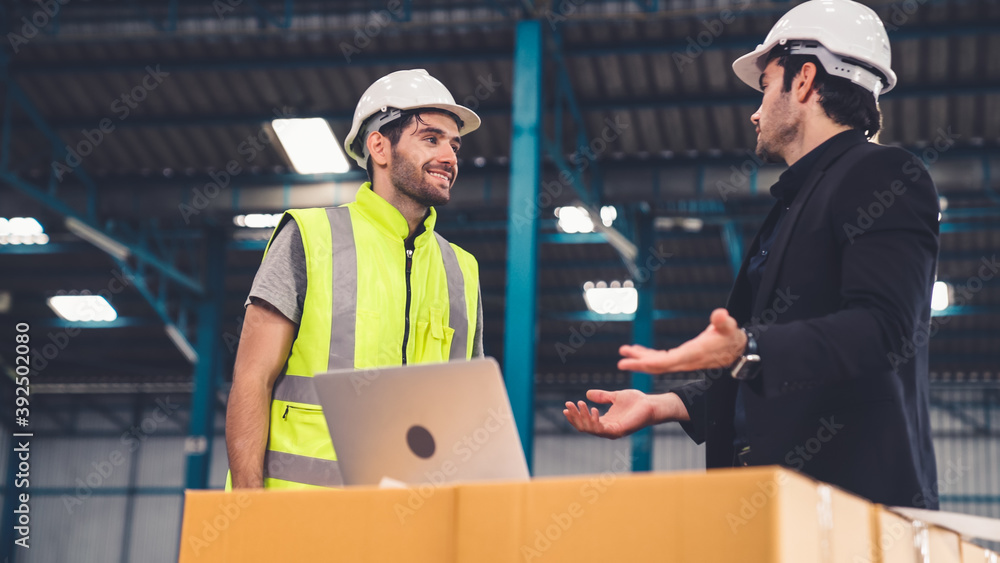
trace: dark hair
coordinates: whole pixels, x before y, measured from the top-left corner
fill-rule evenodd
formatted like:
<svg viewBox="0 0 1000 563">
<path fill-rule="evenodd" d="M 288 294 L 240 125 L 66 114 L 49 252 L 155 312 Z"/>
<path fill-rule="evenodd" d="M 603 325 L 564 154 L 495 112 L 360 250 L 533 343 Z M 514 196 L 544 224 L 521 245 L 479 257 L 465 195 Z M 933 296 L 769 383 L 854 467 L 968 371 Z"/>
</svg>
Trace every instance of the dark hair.
<svg viewBox="0 0 1000 563">
<path fill-rule="evenodd" d="M 390 142 L 390 146 L 393 147 L 398 143 L 404 130 L 416 120 L 419 124 L 428 125 L 421 118 L 421 113 L 439 113 L 453 118 L 460 129 L 463 127 L 463 122 L 453 113 L 447 111 L 430 108 L 402 112 L 401 117 L 385 124 L 379 129 L 379 133 L 388 138 Z M 371 158 L 369 157 L 366 169 L 370 181 L 374 180 L 374 169 Z M 362 126 L 362 132 L 366 128 Z"/>
<path fill-rule="evenodd" d="M 820 96 L 820 104 L 827 115 L 836 123 L 860 130 L 870 139 L 881 129 L 881 116 L 873 93 L 847 79 L 829 75 L 817 58 L 811 55 L 789 55 L 785 49 L 779 47 L 770 52 L 767 61 L 776 60 L 778 65 L 784 69 L 783 92 L 789 92 L 793 81 L 806 63 L 813 62 L 817 69 L 814 81 L 814 88 Z"/>
</svg>

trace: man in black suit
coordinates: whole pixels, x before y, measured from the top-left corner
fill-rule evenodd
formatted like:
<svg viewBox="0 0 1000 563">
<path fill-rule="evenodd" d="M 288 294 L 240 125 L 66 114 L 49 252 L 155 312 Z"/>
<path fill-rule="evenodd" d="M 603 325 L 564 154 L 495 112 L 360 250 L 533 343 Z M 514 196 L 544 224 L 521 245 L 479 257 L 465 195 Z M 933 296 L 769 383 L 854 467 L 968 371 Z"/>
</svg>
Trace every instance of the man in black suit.
<svg viewBox="0 0 1000 563">
<path fill-rule="evenodd" d="M 758 130 L 757 154 L 790 165 L 770 191 L 777 200 L 751 245 L 725 308 L 715 310 L 704 333 L 669 351 L 622 345 L 619 369 L 650 373 L 701 371 L 706 378 L 661 395 L 647 395 L 635 390 L 587 392 L 591 402 L 612 404 L 604 417 L 584 402 L 566 404 L 565 416 L 579 430 L 615 439 L 652 424 L 677 420 L 696 442 L 706 442 L 708 467 L 783 464 L 883 504 L 938 508 L 936 468 L 928 412 L 928 344 L 931 296 L 938 252 L 938 197 L 923 163 L 907 151 L 868 142 L 881 126 L 876 97 L 895 85 L 884 28 L 873 11 L 850 0 L 811 0 L 787 12 L 757 49 L 732 65 L 740 78 L 763 92 L 762 106 L 750 117 Z"/>
</svg>

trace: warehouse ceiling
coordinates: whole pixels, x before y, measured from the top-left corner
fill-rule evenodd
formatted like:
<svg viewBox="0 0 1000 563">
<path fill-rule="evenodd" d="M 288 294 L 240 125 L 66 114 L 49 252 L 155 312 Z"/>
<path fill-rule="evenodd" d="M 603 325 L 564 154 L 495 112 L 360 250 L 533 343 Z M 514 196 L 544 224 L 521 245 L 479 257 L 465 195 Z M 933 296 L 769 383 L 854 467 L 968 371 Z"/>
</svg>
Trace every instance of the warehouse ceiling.
<svg viewBox="0 0 1000 563">
<path fill-rule="evenodd" d="M 755 139 L 749 116 L 759 104 L 759 93 L 738 82 L 728 65 L 756 45 L 790 3 L 748 0 L 603 2 L 598 0 L 510 1 L 269 2 L 245 0 L 134 2 L 68 0 L 53 18 L 36 1 L 4 0 L 4 174 L 0 181 L 0 217 L 36 216 L 50 239 L 46 245 L 0 245 L 0 339 L 11 343 L 16 322 L 30 322 L 37 345 L 37 389 L 59 392 L 191 388 L 193 347 L 206 337 L 224 351 L 216 375 L 224 385 L 230 373 L 245 300 L 269 230 L 236 227 L 234 216 L 348 202 L 365 176 L 360 169 L 339 176 L 294 174 L 269 124 L 276 116 L 324 117 L 343 139 L 359 95 L 379 76 L 404 68 L 425 68 L 483 117 L 483 127 L 463 140 L 461 172 L 452 203 L 441 209 L 440 231 L 478 257 L 482 272 L 487 354 L 502 358 L 506 303 L 508 204 L 515 27 L 519 20 L 539 17 L 547 34 L 544 129 L 553 146 L 545 162 L 540 199 L 514 205 L 514 214 L 540 214 L 542 233 L 538 282 L 537 379 L 542 390 L 628 385 L 628 377 L 616 370 L 617 346 L 632 340 L 632 324 L 622 317 L 602 317 L 588 311 L 581 292 L 584 282 L 627 280 L 630 273 L 603 233 L 565 234 L 556 228 L 554 208 L 588 198 L 558 179 L 557 158 L 582 164 L 593 204 L 615 206 L 619 217 L 612 227 L 631 237 L 645 216 L 655 224 L 655 246 L 663 261 L 655 270 L 656 346 L 669 347 L 700 333 L 712 309 L 723 305 L 741 255 L 771 203 L 767 190 L 782 168 L 759 165 L 748 151 Z M 925 159 L 944 199 L 939 279 L 952 283 L 961 300 L 937 317 L 930 350 L 933 379 L 996 379 L 1000 362 L 1000 284 L 981 275 L 1000 243 L 1000 100 L 1000 3 L 989 0 L 908 0 L 896 3 L 868 2 L 888 24 L 899 86 L 880 101 L 885 123 L 878 142 L 903 146 Z M 83 290 L 108 294 L 120 318 L 102 327 L 59 320 L 45 303 L 50 296 Z M 118 258 L 66 226 L 66 216 L 78 217 L 132 251 Z M 208 298 L 224 300 L 223 322 L 214 335 L 198 335 L 197 309 Z M 225 258 L 220 292 L 205 289 L 219 257 Z"/>
</svg>

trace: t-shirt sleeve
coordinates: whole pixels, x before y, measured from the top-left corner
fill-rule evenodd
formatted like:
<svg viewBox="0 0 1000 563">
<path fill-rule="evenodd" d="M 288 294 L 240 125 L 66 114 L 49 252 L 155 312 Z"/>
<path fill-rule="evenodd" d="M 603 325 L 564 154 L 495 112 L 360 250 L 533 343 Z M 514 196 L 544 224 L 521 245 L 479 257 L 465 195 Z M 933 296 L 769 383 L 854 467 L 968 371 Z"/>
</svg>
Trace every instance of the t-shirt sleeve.
<svg viewBox="0 0 1000 563">
<path fill-rule="evenodd" d="M 294 323 L 299 324 L 301 320 L 307 286 L 305 253 L 299 229 L 294 220 L 289 220 L 282 225 L 272 241 L 265 257 L 254 279 L 245 307 L 258 300 L 265 301 Z"/>
</svg>

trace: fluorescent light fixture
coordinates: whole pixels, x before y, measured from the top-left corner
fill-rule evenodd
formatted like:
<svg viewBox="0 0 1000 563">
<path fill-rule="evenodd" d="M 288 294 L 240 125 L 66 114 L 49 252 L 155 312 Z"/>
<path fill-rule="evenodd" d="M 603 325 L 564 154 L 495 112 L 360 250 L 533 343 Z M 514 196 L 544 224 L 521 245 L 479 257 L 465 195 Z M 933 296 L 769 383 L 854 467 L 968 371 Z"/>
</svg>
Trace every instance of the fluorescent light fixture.
<svg viewBox="0 0 1000 563">
<path fill-rule="evenodd" d="M 234 217 L 233 221 L 236 226 L 248 228 L 267 228 L 272 229 L 277 226 L 283 214 L 277 213 L 275 214 L 256 214 L 238 215 Z"/>
<path fill-rule="evenodd" d="M 97 295 L 88 295 L 65 295 L 55 296 L 48 299 L 48 305 L 59 317 L 72 322 L 111 322 L 118 318 L 117 312 L 104 297 Z"/>
<path fill-rule="evenodd" d="M 702 229 L 704 224 L 702 219 L 696 218 L 685 218 L 681 220 L 680 224 L 683 230 L 690 232 L 700 232 Z"/>
<path fill-rule="evenodd" d="M 112 238 L 101 231 L 73 217 L 67 217 L 65 220 L 65 227 L 74 234 L 120 260 L 124 261 L 130 256 L 131 252 L 128 247 Z"/>
<path fill-rule="evenodd" d="M 18 245 L 22 244 L 29 245 L 42 245 L 48 243 L 49 237 L 44 233 L 44 229 L 37 219 L 30 217 L 18 217 L 7 219 L 0 216 L 0 245 L 7 245 L 5 244 Z"/>
<path fill-rule="evenodd" d="M 931 309 L 937 311 L 942 311 L 950 307 L 952 287 L 946 282 L 942 281 L 935 281 L 933 288 L 931 302 Z"/>
<path fill-rule="evenodd" d="M 631 281 L 620 282 L 614 281 L 609 285 L 602 281 L 597 282 L 588 282 L 584 284 L 584 298 L 590 311 L 600 314 L 631 314 L 636 312 L 638 304 L 638 294 Z"/>
<path fill-rule="evenodd" d="M 561 207 L 555 209 L 555 214 L 558 219 L 557 227 L 565 233 L 589 233 L 594 231 L 594 224 L 588 211 L 582 207 L 571 206 Z"/>
<path fill-rule="evenodd" d="M 303 119 L 276 119 L 272 121 L 272 126 L 294 169 L 301 174 L 344 173 L 350 170 L 350 165 L 340 145 L 326 120 L 322 118 L 307 118 Z"/>
</svg>

